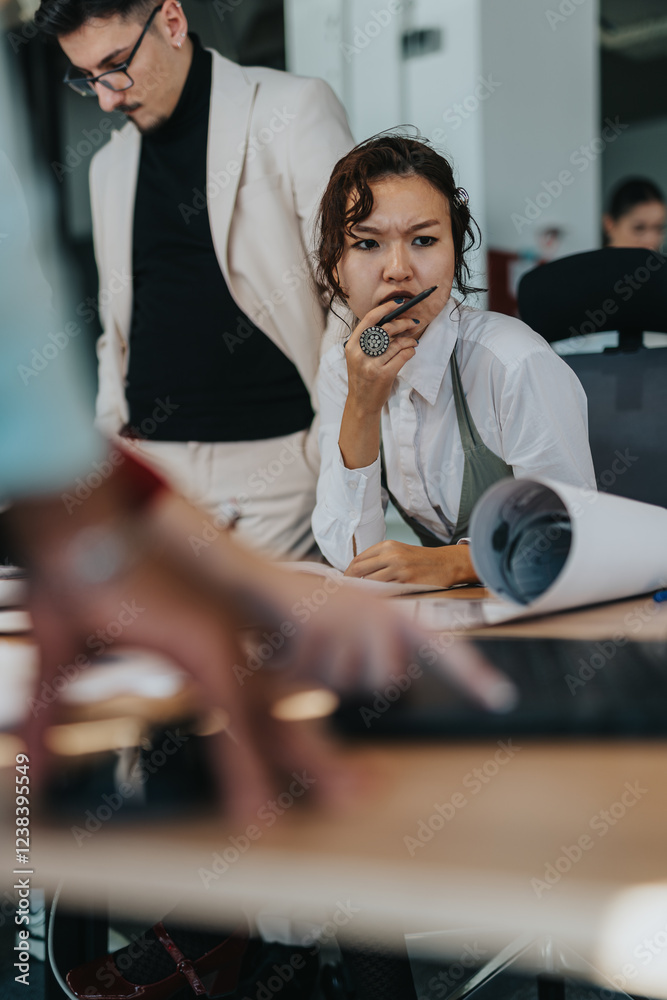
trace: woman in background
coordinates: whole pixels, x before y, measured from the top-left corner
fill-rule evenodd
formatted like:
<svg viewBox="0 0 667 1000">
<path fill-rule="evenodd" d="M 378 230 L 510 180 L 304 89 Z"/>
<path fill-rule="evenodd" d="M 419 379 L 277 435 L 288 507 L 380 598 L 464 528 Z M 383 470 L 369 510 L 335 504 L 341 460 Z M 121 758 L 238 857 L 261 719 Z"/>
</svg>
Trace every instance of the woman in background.
<svg viewBox="0 0 667 1000">
<path fill-rule="evenodd" d="M 667 211 L 664 197 L 660 189 L 650 180 L 638 177 L 625 180 L 615 187 L 610 198 L 607 210 L 603 217 L 603 225 L 606 245 L 610 247 L 641 248 L 656 251 L 661 249 L 664 240 Z"/>
<path fill-rule="evenodd" d="M 613 249 L 622 248 L 645 249 L 652 254 L 660 251 L 664 240 L 667 217 L 667 208 L 662 191 L 650 179 L 638 177 L 624 180 L 614 188 L 609 199 L 607 210 L 602 217 L 605 246 Z M 608 348 L 615 348 L 618 343 L 618 331 L 605 331 L 568 338 L 553 343 L 553 349 L 561 356 L 580 353 L 598 353 Z M 667 334 L 658 332 L 644 332 L 643 345 L 648 348 L 667 347 Z"/>
</svg>

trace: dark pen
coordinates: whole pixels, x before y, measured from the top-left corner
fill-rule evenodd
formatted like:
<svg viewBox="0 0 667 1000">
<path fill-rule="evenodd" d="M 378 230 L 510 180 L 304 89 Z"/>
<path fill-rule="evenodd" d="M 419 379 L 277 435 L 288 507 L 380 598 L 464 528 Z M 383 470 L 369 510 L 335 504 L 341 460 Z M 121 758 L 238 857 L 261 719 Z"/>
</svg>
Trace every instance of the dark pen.
<svg viewBox="0 0 667 1000">
<path fill-rule="evenodd" d="M 412 298 L 409 298 L 395 309 L 380 319 L 377 325 L 381 327 L 403 314 L 406 311 L 426 298 L 436 290 L 438 286 L 432 286 Z"/>
</svg>

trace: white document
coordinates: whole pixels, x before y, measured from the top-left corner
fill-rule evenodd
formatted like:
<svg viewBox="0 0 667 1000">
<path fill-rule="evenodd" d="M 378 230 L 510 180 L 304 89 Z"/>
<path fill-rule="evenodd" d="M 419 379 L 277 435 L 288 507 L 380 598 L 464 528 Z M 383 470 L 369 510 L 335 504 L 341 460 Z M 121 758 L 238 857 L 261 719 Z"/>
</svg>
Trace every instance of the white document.
<svg viewBox="0 0 667 1000">
<path fill-rule="evenodd" d="M 79 704 L 93 703 L 127 695 L 145 698 L 166 699 L 175 696 L 187 683 L 188 675 L 165 656 L 150 651 L 125 648 L 115 652 L 110 652 L 92 660 L 90 666 L 82 668 L 78 675 L 67 687 L 62 696 L 62 701 Z"/>
<path fill-rule="evenodd" d="M 506 479 L 492 486 L 474 508 L 470 528 L 472 561 L 479 578 L 494 596 L 483 601 L 439 599 L 400 602 L 410 617 L 423 627 L 439 630 L 463 630 L 626 598 L 667 588 L 667 509 L 538 477 L 530 479 Z"/>
<path fill-rule="evenodd" d="M 284 562 L 280 564 L 282 568 L 311 574 L 330 579 L 340 584 L 359 588 L 371 593 L 386 597 L 404 594 L 442 590 L 443 588 L 437 585 L 417 584 L 379 581 L 361 578 L 347 577 L 339 570 L 320 563 L 302 561 L 298 562 Z"/>
<path fill-rule="evenodd" d="M 32 621 L 28 612 L 23 610 L 10 608 L 11 609 L 0 609 L 0 635 L 18 634 L 32 631 Z"/>
<path fill-rule="evenodd" d="M 27 577 L 25 571 L 17 567 L 4 565 L 0 565 L 0 608 L 11 607 L 18 607 L 25 604 L 27 597 Z"/>
<path fill-rule="evenodd" d="M 0 642 L 0 730 L 9 730 L 21 724 L 28 712 L 29 698 L 36 696 L 34 685 L 38 675 L 38 650 L 32 642 L 22 641 Z"/>
</svg>

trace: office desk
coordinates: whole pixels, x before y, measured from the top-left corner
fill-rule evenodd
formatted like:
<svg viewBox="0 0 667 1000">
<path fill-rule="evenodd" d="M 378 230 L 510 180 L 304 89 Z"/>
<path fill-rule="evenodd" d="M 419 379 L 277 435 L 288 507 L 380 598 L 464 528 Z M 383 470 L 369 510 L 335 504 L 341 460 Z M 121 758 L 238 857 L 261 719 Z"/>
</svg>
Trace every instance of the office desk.
<svg viewBox="0 0 667 1000">
<path fill-rule="evenodd" d="M 638 597 L 566 611 L 560 613 L 466 631 L 467 636 L 508 636 L 542 638 L 559 638 L 589 640 L 607 639 L 618 634 L 635 641 L 662 641 L 667 639 L 667 603 L 656 603 L 651 593 Z M 419 596 L 422 601 L 440 598 L 455 599 L 483 599 L 491 596 L 487 589 L 479 587 L 466 587 L 453 590 L 429 592 Z"/>
<path fill-rule="evenodd" d="M 341 755 L 360 777 L 365 789 L 353 806 L 331 815 L 293 805 L 272 824 L 257 820 L 253 834 L 213 818 L 134 828 L 105 824 L 78 846 L 71 828 L 33 828 L 35 880 L 52 892 L 64 878 L 69 901 L 83 903 L 105 893 L 116 910 L 156 919 L 178 902 L 197 918 L 215 923 L 245 911 L 270 911 L 332 924 L 341 938 L 372 933 L 390 941 L 405 932 L 469 929 L 473 939 L 491 954 L 520 933 L 551 934 L 607 976 L 621 975 L 631 962 L 635 971 L 628 990 L 666 997 L 667 916 L 667 742 L 527 742 L 505 748 L 494 742 L 342 748 Z M 590 636 L 604 638 L 623 627 L 635 639 L 667 637 L 667 607 L 647 613 L 647 598 L 494 629 L 494 634 Z M 645 965 L 632 952 L 647 938 L 658 951 Z M 441 937 L 421 940 L 422 948 L 448 949 Z M 460 940 L 448 950 L 460 955 Z M 642 896 L 644 884 L 657 883 Z"/>
</svg>

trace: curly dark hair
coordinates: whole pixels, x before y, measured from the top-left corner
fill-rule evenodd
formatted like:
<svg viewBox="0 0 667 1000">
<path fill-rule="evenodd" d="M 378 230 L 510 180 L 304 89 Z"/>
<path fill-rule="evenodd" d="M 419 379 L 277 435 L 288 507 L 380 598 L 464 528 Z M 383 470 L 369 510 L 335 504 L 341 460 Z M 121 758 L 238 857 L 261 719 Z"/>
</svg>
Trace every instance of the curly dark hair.
<svg viewBox="0 0 667 1000">
<path fill-rule="evenodd" d="M 465 259 L 465 254 L 479 244 L 480 232 L 466 205 L 457 200 L 457 188 L 450 163 L 422 137 L 412 138 L 392 132 L 375 136 L 357 145 L 336 163 L 321 201 L 318 215 L 316 256 L 318 281 L 332 292 L 330 306 L 336 298 L 345 301 L 345 295 L 338 279 L 337 266 L 343 254 L 346 234 L 351 235 L 351 229 L 370 215 L 374 204 L 371 183 L 390 176 L 421 176 L 444 195 L 449 204 L 455 255 L 454 282 L 462 296 L 485 290 L 470 284 L 470 269 Z M 354 191 L 357 197 L 348 210 L 349 197 Z"/>
</svg>

